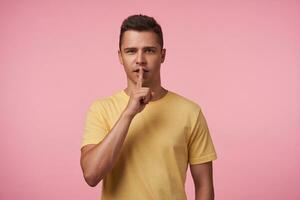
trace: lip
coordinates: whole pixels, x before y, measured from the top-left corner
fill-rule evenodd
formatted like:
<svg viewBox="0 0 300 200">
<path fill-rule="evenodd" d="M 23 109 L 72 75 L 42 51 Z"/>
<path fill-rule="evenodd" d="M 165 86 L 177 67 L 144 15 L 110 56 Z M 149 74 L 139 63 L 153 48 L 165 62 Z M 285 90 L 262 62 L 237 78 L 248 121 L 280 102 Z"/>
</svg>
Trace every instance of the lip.
<svg viewBox="0 0 300 200">
<path fill-rule="evenodd" d="M 139 69 L 135 69 L 137 70 L 133 70 L 133 72 L 139 73 Z M 147 70 L 143 69 L 143 72 L 150 72 Z"/>
</svg>

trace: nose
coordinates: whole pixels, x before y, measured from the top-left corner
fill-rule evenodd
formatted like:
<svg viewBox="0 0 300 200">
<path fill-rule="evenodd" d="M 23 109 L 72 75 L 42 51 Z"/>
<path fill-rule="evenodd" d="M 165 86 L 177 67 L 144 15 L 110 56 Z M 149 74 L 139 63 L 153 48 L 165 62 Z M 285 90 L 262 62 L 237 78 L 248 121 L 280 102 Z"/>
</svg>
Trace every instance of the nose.
<svg viewBox="0 0 300 200">
<path fill-rule="evenodd" d="M 145 65 L 146 64 L 146 60 L 144 55 L 142 51 L 140 51 L 137 53 L 136 64 L 139 65 Z"/>
</svg>

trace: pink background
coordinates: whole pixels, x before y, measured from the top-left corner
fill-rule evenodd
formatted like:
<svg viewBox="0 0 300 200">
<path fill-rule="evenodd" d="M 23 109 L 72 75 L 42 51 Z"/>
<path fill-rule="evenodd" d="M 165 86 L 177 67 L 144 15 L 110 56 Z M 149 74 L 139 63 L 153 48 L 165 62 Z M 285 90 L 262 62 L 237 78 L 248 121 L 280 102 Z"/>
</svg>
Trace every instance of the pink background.
<svg viewBox="0 0 300 200">
<path fill-rule="evenodd" d="M 81 139 L 85 114 L 92 100 L 110 95 L 114 92 L 125 87 L 126 79 L 122 66 L 118 62 L 117 55 L 119 28 L 123 19 L 129 15 L 143 13 L 155 17 L 162 26 L 164 32 L 167 55 L 166 61 L 162 66 L 162 84 L 168 89 L 179 93 L 197 102 L 202 108 L 207 119 L 219 158 L 214 163 L 214 178 L 216 199 L 225 200 L 293 200 L 300 199 L 299 181 L 300 177 L 300 141 L 300 2 L 287 0 L 221 1 L 144 1 L 111 1 L 107 3 L 98 1 L 12 1 L 0 1 L 0 86 L 1 91 L 0 106 L 1 156 L 0 175 L 1 179 L 0 192 L 0 199 L 41 199 L 45 200 L 62 199 L 99 199 L 100 193 L 99 186 L 91 189 L 84 181 L 79 163 Z M 186 186 L 189 199 L 194 199 L 194 189 L 192 180 L 189 173 Z"/>
</svg>

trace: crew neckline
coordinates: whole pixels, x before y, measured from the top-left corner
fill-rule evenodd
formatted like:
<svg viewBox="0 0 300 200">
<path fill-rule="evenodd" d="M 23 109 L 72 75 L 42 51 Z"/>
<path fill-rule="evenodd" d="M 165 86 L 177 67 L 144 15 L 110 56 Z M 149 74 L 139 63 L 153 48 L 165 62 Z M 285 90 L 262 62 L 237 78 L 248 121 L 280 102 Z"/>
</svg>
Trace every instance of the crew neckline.
<svg viewBox="0 0 300 200">
<path fill-rule="evenodd" d="M 154 101 L 151 101 L 147 104 L 149 105 L 156 104 L 162 102 L 164 102 L 168 97 L 169 95 L 170 97 L 171 91 L 167 90 L 167 93 L 165 95 L 158 99 Z M 121 95 L 128 101 L 130 97 L 129 94 L 128 96 L 124 89 L 120 91 Z"/>
</svg>

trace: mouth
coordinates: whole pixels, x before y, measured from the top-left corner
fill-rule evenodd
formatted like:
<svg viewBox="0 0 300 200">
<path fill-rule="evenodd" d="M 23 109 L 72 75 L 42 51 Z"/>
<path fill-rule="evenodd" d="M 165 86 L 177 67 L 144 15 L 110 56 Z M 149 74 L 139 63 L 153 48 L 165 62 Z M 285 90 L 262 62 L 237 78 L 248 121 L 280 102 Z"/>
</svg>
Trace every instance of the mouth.
<svg viewBox="0 0 300 200">
<path fill-rule="evenodd" d="M 137 69 L 132 72 L 134 72 L 139 73 L 139 69 Z M 143 69 L 143 72 L 150 72 L 147 70 Z"/>
</svg>

